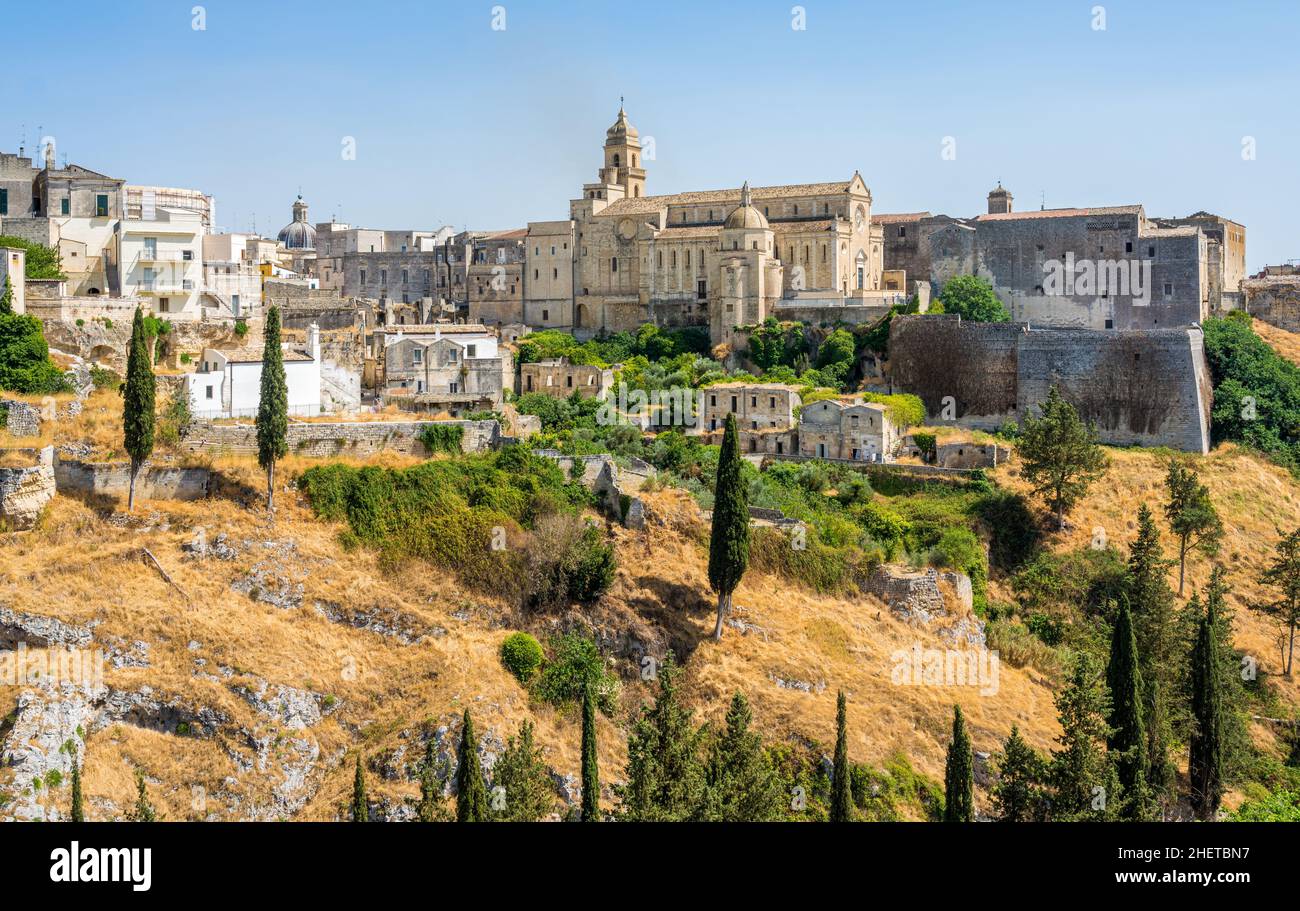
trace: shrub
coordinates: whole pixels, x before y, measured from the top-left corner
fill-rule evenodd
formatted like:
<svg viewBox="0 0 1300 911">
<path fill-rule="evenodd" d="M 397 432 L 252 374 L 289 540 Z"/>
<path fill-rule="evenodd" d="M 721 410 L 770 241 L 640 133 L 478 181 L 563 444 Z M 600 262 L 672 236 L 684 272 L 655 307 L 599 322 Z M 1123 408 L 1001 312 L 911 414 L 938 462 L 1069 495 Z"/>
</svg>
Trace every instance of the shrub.
<svg viewBox="0 0 1300 911">
<path fill-rule="evenodd" d="M 544 657 L 541 645 L 532 635 L 522 632 L 516 632 L 506 637 L 501 646 L 500 655 L 503 664 L 523 685 L 528 685 L 541 667 Z"/>
<path fill-rule="evenodd" d="M 991 285 L 984 279 L 971 275 L 962 275 L 949 280 L 942 286 L 941 299 L 943 311 L 949 314 L 959 314 L 963 319 L 975 322 L 1006 322 L 1010 320 L 1010 315 L 995 293 Z"/>
<path fill-rule="evenodd" d="M 928 462 L 933 462 L 936 456 L 937 450 L 937 439 L 934 434 L 922 433 L 916 433 L 912 435 L 913 440 L 921 455 L 923 461 Z"/>
<path fill-rule="evenodd" d="M 4 312 L 0 317 L 0 388 L 26 394 L 45 394 L 69 391 L 71 387 L 63 373 L 51 361 L 41 322 L 32 316 Z"/>
<path fill-rule="evenodd" d="M 117 390 L 122 384 L 122 378 L 112 370 L 98 366 L 92 366 L 90 373 L 91 380 L 96 389 L 100 389 Z"/>
<path fill-rule="evenodd" d="M 446 424 L 426 424 L 421 430 L 418 436 L 419 441 L 425 445 L 431 453 L 462 453 L 462 442 L 464 434 L 464 426 L 457 424 L 444 423 Z"/>
<path fill-rule="evenodd" d="M 243 319 L 237 320 L 234 326 L 234 332 L 238 337 L 242 338 L 248 333 L 248 325 Z"/>
<path fill-rule="evenodd" d="M 169 445 L 177 445 L 188 432 L 192 423 L 192 415 L 189 405 L 188 397 L 182 392 L 178 392 L 170 401 L 157 424 L 157 435 L 160 442 Z"/>
<path fill-rule="evenodd" d="M 535 691 L 539 698 L 558 707 L 571 706 L 580 702 L 585 686 L 591 684 L 597 707 L 609 717 L 616 713 L 619 684 L 618 678 L 608 671 L 594 641 L 574 632 L 551 640 L 552 658 L 544 664 Z"/>
</svg>

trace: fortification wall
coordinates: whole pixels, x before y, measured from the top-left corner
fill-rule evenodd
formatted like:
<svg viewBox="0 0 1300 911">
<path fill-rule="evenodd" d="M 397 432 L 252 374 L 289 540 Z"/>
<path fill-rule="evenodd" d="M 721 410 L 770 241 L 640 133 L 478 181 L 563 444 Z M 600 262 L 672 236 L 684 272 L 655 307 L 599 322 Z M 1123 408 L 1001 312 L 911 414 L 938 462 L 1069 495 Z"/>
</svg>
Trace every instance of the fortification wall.
<svg viewBox="0 0 1300 911">
<path fill-rule="evenodd" d="M 1016 378 L 1018 367 L 1018 343 L 1026 328 L 1017 324 L 964 323 L 955 314 L 927 316 L 896 316 L 891 322 L 889 348 L 890 378 L 895 391 L 913 393 L 922 399 L 929 415 L 935 418 L 948 414 L 951 419 L 942 421 L 980 429 L 995 429 L 1007 420 L 1017 420 Z"/>
<path fill-rule="evenodd" d="M 1050 388 L 1055 385 L 1085 419 L 1096 423 L 1101 442 L 1114 445 L 1164 446 L 1204 453 L 1210 448 L 1209 417 L 1212 392 L 1200 328 L 1156 330 L 1100 330 L 1032 329 L 1016 324 L 975 324 L 944 316 L 899 316 L 892 321 L 889 347 L 892 390 L 921 396 L 932 421 L 991 430 L 1008 420 L 1020 421 L 1046 399 Z"/>
<path fill-rule="evenodd" d="M 1167 446 L 1186 451 L 1208 453 L 1211 391 L 1200 329 L 1117 332 L 1101 330 L 1027 332 L 1019 347 L 1018 408 L 1021 414 L 1036 414 L 1036 406 L 1045 401 L 1052 385 L 1075 406 L 1083 420 L 1094 422 L 1103 442 L 1118 445 Z"/>
</svg>

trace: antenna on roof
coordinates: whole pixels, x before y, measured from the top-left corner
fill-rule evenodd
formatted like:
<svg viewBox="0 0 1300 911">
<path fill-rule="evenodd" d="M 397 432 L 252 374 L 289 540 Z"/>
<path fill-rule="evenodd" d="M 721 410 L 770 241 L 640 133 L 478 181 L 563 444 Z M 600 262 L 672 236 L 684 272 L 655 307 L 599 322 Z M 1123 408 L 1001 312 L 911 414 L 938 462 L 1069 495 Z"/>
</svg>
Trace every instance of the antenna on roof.
<svg viewBox="0 0 1300 911">
<path fill-rule="evenodd" d="M 1040 211 L 1045 210 L 1045 190 L 1040 192 Z"/>
</svg>

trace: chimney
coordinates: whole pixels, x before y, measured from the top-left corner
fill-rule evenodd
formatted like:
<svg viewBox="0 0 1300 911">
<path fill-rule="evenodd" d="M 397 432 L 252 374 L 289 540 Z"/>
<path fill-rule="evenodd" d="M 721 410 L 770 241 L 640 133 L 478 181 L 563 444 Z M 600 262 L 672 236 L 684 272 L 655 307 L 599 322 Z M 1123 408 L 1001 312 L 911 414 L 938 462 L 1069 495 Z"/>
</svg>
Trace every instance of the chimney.
<svg viewBox="0 0 1300 911">
<path fill-rule="evenodd" d="M 308 343 L 309 351 L 313 359 L 318 363 L 320 362 L 320 332 L 318 323 L 313 323 L 309 326 L 308 333 Z"/>
</svg>

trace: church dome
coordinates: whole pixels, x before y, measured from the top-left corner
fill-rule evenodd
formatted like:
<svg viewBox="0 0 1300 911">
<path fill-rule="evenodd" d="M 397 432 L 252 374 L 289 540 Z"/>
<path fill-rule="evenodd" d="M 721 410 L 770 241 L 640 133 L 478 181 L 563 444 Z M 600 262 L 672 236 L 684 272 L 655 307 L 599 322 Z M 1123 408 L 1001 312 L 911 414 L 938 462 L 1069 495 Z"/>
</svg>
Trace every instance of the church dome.
<svg viewBox="0 0 1300 911">
<path fill-rule="evenodd" d="M 315 239 L 315 230 L 307 221 L 307 205 L 299 195 L 293 205 L 293 222 L 281 229 L 278 235 L 278 241 L 287 249 L 314 249 Z"/>
<path fill-rule="evenodd" d="M 607 130 L 607 142 L 619 142 L 629 139 L 637 139 L 639 135 L 638 131 L 629 122 L 621 104 L 616 122 Z"/>
<path fill-rule="evenodd" d="M 752 203 L 747 181 L 742 188 L 740 205 L 728 215 L 724 225 L 724 229 L 764 230 L 768 230 L 770 226 L 767 219 Z"/>
</svg>

